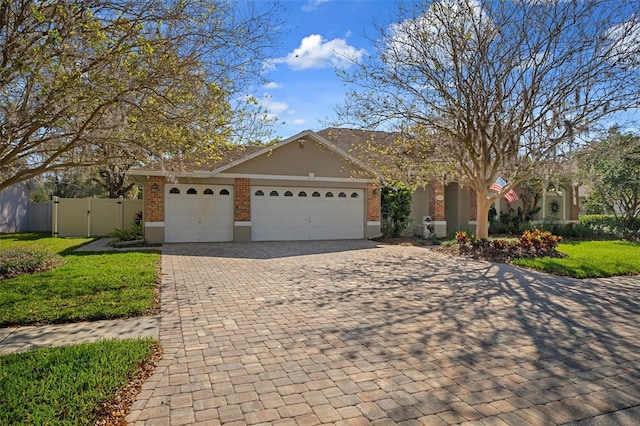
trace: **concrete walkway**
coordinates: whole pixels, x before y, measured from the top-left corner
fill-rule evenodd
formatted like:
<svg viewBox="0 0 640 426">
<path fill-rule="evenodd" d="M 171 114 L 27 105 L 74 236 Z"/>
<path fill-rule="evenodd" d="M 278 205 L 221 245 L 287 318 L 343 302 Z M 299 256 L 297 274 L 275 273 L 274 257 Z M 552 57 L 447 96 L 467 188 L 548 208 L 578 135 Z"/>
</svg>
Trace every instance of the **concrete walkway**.
<svg viewBox="0 0 640 426">
<path fill-rule="evenodd" d="M 127 419 L 133 425 L 180 425 L 184 424 L 365 425 L 409 424 L 520 425 L 572 424 L 582 426 L 640 424 L 640 276 L 583 281 L 551 276 L 504 265 L 447 257 L 423 248 L 378 245 L 368 241 L 164 245 L 162 263 L 162 311 L 160 316 L 117 321 L 0 330 L 0 353 L 105 337 L 157 336 L 163 344 L 164 356 L 153 375 L 146 382 Z"/>
<path fill-rule="evenodd" d="M 103 339 L 149 337 L 159 339 L 160 316 L 149 316 L 120 320 L 110 320 L 41 326 L 31 326 L 4 328 L 0 328 L 0 355 L 11 353 L 22 352 L 43 347 L 51 347 L 91 342 Z"/>
</svg>

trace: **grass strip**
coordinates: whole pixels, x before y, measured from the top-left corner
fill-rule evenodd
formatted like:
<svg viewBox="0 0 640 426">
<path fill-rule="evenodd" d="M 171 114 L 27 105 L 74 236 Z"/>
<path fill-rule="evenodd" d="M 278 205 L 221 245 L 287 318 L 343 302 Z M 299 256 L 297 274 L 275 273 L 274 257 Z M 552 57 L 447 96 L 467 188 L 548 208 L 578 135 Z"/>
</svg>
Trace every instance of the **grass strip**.
<svg viewBox="0 0 640 426">
<path fill-rule="evenodd" d="M 66 425 L 94 425 L 100 413 L 100 408 L 114 400 L 118 391 L 123 389 L 145 362 L 151 359 L 157 347 L 157 342 L 150 338 L 138 339 L 108 340 L 92 343 L 53 348 L 44 348 L 24 353 L 6 355 L 0 357 L 0 424 L 41 425 L 47 424 Z"/>
<path fill-rule="evenodd" d="M 543 271 L 549 273 L 568 276 L 581 279 L 588 278 L 601 278 L 615 276 L 633 275 L 640 274 L 640 243 L 623 241 L 581 241 L 560 243 L 557 250 L 568 255 L 563 258 L 515 259 L 513 264 Z"/>
<path fill-rule="evenodd" d="M 69 322 L 127 317 L 147 314 L 157 308 L 156 295 L 160 257 L 159 252 L 141 251 L 103 252 L 78 252 L 73 250 L 92 239 L 62 238 L 30 238 L 28 233 L 19 238 L 12 234 L 8 236 L 0 236 L 0 248 L 15 247 L 38 247 L 62 255 L 64 264 L 48 271 L 34 274 L 28 274 L 0 281 L 0 326 Z"/>
</svg>

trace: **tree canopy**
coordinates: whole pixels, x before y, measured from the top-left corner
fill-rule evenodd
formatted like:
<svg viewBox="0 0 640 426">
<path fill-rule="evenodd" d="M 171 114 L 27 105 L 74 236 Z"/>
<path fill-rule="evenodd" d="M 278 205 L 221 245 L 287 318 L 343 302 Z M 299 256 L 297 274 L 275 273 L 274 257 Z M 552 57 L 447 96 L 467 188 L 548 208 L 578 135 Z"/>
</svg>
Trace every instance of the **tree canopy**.
<svg viewBox="0 0 640 426">
<path fill-rule="evenodd" d="M 32 178 L 46 172 L 78 166 L 132 163 L 148 159 L 184 158 L 202 160 L 215 155 L 215 146 L 244 138 L 253 139 L 268 129 L 266 116 L 245 92 L 260 74 L 261 60 L 277 35 L 276 5 L 212 0 L 76 0 L 72 1 L 0 0 L 0 190 L 14 183 Z"/>
<path fill-rule="evenodd" d="M 580 135 L 590 132 L 604 119 L 615 113 L 640 106 L 640 3 L 636 0 L 539 1 L 535 0 L 439 0 L 416 4 L 400 3 L 398 17 L 390 25 L 378 25 L 375 40 L 376 52 L 365 59 L 353 73 L 344 74 L 345 81 L 356 86 L 338 110 L 338 121 L 366 128 L 391 127 L 402 135 L 397 143 L 399 156 L 412 152 L 414 173 L 427 176 L 421 180 L 438 177 L 466 185 L 478 194 L 477 237 L 488 237 L 487 211 L 494 201 L 506 194 L 520 182 L 540 173 L 543 167 L 565 157 L 578 144 Z M 499 176 L 508 183 L 498 194 L 489 189 Z M 421 166 L 415 170 L 416 157 Z"/>
<path fill-rule="evenodd" d="M 591 205 L 597 205 L 603 213 L 616 215 L 626 229 L 634 229 L 640 216 L 640 136 L 629 133 L 624 134 L 614 129 L 604 138 L 591 144 L 576 155 L 579 166 L 581 181 L 591 189 L 587 196 Z"/>
</svg>

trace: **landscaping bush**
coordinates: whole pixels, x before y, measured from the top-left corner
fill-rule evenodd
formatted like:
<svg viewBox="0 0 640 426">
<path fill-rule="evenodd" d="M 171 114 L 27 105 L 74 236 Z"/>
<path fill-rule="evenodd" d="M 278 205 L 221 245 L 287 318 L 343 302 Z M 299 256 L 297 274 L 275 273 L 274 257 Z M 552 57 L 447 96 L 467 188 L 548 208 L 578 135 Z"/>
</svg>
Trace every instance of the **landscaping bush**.
<svg viewBox="0 0 640 426">
<path fill-rule="evenodd" d="M 145 239 L 142 224 L 142 222 L 136 218 L 132 223 L 129 228 L 116 229 L 108 235 L 113 239 L 108 243 L 111 245 L 121 242 L 141 240 Z"/>
<path fill-rule="evenodd" d="M 407 228 L 410 223 L 411 205 L 411 191 L 401 183 L 397 183 L 392 186 L 386 186 L 381 189 L 381 203 L 382 225 L 382 233 L 387 237 L 399 237 L 403 231 Z"/>
<path fill-rule="evenodd" d="M 606 238 L 606 235 L 599 231 L 581 223 L 568 223 L 546 222 L 539 226 L 539 229 L 547 231 L 555 235 L 559 235 L 566 239 L 580 240 L 587 239 L 601 239 Z"/>
<path fill-rule="evenodd" d="M 494 239 L 495 240 L 480 239 L 476 239 L 464 231 L 457 232 L 455 238 L 459 248 L 460 253 L 490 260 L 502 261 L 506 261 L 518 258 L 558 257 L 563 255 L 556 250 L 559 242 L 562 241 L 562 237 L 553 234 L 547 231 L 537 229 L 532 231 L 526 231 L 516 240 Z"/>
<path fill-rule="evenodd" d="M 634 239 L 634 236 L 637 236 L 640 231 L 640 218 L 637 217 L 628 227 L 621 217 L 617 217 L 614 215 L 584 215 L 579 217 L 580 224 L 589 228 L 598 236 L 617 238 Z"/>
<path fill-rule="evenodd" d="M 15 248 L 0 250 L 0 280 L 10 278 L 16 277 L 20 275 L 45 271 L 50 269 L 63 263 L 61 257 L 45 250 L 41 249 Z"/>
</svg>

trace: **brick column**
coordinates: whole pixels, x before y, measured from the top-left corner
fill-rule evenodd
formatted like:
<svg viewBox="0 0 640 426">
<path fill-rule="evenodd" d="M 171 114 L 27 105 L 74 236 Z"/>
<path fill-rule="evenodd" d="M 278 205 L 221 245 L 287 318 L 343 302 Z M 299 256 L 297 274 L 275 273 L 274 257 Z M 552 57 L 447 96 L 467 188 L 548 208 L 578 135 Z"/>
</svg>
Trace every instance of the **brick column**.
<svg viewBox="0 0 640 426">
<path fill-rule="evenodd" d="M 251 194 L 250 179 L 244 178 L 236 178 L 235 181 L 234 191 L 235 201 L 235 221 L 250 221 L 251 219 L 250 205 L 251 201 Z"/>
<path fill-rule="evenodd" d="M 477 221 L 477 194 L 475 190 L 470 188 L 469 191 L 469 220 L 472 221 Z"/>
<path fill-rule="evenodd" d="M 429 211 L 432 221 L 445 221 L 445 188 L 443 183 L 439 181 L 431 181 L 428 186 Z M 437 198 L 441 198 L 440 200 Z"/>
<path fill-rule="evenodd" d="M 368 183 L 367 186 L 367 221 L 375 222 L 379 222 L 381 219 L 381 200 L 380 187 L 379 183 Z"/>
<path fill-rule="evenodd" d="M 145 222 L 160 222 L 164 221 L 164 177 L 160 176 L 152 176 L 148 178 L 144 187 L 144 200 Z"/>
</svg>

